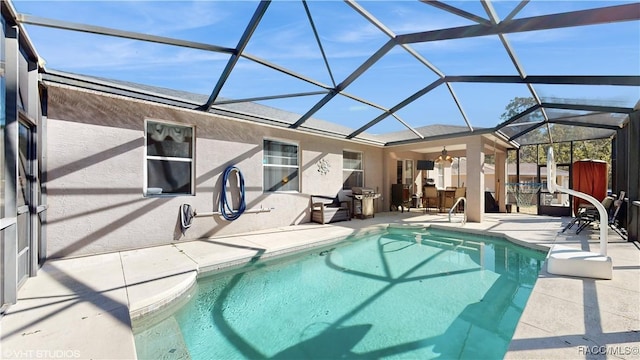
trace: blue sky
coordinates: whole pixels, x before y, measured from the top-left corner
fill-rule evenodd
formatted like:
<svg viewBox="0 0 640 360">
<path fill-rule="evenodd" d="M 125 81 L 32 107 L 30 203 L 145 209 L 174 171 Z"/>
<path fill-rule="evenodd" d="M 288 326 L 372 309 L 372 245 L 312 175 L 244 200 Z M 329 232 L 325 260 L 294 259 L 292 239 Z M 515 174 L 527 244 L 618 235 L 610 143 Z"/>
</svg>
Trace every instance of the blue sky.
<svg viewBox="0 0 640 360">
<path fill-rule="evenodd" d="M 135 82 L 209 95 L 229 58 L 226 54 L 187 49 L 123 39 L 31 26 L 27 26 L 28 33 L 40 55 L 46 60 L 46 68 Z M 256 1 L 13 1 L 18 12 L 36 16 L 152 34 L 234 48 L 257 5 Z M 528 75 L 640 75 L 640 22 L 632 22 L 511 34 L 507 38 Z M 332 86 L 331 76 L 325 65 L 301 1 L 276 1 L 271 4 L 247 47 L 246 52 Z M 339 83 L 387 41 L 388 37 L 342 1 L 307 1 L 335 82 Z M 517 75 L 516 71 L 498 36 L 411 44 L 414 49 L 446 75 Z M 397 46 L 346 89 L 348 93 L 389 108 L 437 79 L 437 75 Z M 398 35 L 407 33 L 474 24 L 470 21 L 416 1 L 361 1 L 360 5 Z M 320 90 L 314 86 L 242 58 L 222 90 L 221 96 L 227 98 L 246 98 Z M 500 116 L 511 97 L 530 95 L 525 85 L 470 84 L 454 83 L 452 87 L 473 127 L 492 127 L 501 122 Z M 441 86 L 398 112 L 398 116 L 414 127 L 432 124 L 465 125 L 464 121 L 447 88 Z M 639 88 L 590 86 L 547 86 L 534 87 L 541 97 L 588 98 L 624 106 L 633 106 L 640 98 Z M 375 118 L 381 111 L 339 95 L 313 117 L 340 123 L 355 129 Z M 615 1 L 534 1 L 527 5 L 516 18 L 526 17 L 627 3 Z M 260 103 L 302 114 L 323 96 L 318 95 L 292 99 L 265 101 Z M 369 130 L 373 133 L 403 130 L 403 126 L 390 117 Z M 486 18 L 479 1 L 446 2 Z M 493 6 L 502 19 L 517 5 L 518 1 L 494 1 Z"/>
</svg>

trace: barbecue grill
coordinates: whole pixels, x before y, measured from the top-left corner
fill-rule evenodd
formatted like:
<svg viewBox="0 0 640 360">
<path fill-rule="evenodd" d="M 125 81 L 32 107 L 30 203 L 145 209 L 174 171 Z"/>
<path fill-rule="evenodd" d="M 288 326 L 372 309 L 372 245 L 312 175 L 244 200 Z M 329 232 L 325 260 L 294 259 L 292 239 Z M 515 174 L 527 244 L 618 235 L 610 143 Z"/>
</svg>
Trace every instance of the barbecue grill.
<svg viewBox="0 0 640 360">
<path fill-rule="evenodd" d="M 375 190 L 371 188 L 359 187 L 352 187 L 352 209 L 354 217 L 359 217 L 362 219 L 370 217 L 374 217 L 374 200 L 380 197 L 381 194 L 375 192 Z"/>
</svg>

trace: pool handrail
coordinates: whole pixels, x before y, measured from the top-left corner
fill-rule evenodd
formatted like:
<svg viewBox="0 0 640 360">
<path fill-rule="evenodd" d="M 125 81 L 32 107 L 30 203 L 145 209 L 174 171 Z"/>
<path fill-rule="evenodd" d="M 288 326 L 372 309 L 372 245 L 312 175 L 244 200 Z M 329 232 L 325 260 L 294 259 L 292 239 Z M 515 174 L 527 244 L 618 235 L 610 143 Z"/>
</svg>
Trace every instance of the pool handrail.
<svg viewBox="0 0 640 360">
<path fill-rule="evenodd" d="M 453 212 L 458 206 L 461 201 L 463 202 L 463 219 L 461 223 L 461 226 L 465 224 L 467 219 L 467 213 L 466 198 L 464 197 L 459 197 L 454 203 L 448 213 L 448 218 L 449 222 L 453 222 L 451 220 L 451 216 Z"/>
</svg>

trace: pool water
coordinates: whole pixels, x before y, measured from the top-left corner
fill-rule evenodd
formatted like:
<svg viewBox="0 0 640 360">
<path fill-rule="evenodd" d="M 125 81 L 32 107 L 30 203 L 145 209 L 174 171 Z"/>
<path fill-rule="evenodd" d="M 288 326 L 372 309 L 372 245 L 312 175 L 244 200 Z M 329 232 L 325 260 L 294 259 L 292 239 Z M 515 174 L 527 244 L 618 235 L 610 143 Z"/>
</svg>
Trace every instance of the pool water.
<svg viewBox="0 0 640 360">
<path fill-rule="evenodd" d="M 499 238 L 433 229 L 422 230 L 397 230 L 346 241 L 341 244 L 277 262 L 258 262 L 242 269 L 200 279 L 196 291 L 190 301 L 159 323 L 135 331 L 138 358 L 242 359 L 280 358 L 285 359 L 389 358 L 502 359 L 539 272 L 546 253 L 521 247 Z"/>
</svg>

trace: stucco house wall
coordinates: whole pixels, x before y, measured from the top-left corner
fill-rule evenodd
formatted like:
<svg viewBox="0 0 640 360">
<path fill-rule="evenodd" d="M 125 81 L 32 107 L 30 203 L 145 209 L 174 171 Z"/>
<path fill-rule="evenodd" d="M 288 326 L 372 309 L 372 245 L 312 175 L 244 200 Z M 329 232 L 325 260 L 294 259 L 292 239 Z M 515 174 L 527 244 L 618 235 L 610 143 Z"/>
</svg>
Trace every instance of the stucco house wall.
<svg viewBox="0 0 640 360">
<path fill-rule="evenodd" d="M 183 110 L 163 105 L 59 85 L 49 86 L 47 159 L 48 170 L 45 176 L 49 207 L 47 217 L 47 251 L 49 258 L 79 256 L 167 244 L 177 241 L 186 241 L 218 235 L 226 235 L 308 222 L 309 218 L 310 194 L 335 195 L 342 192 L 342 150 L 363 152 L 365 186 L 383 189 L 382 147 L 368 145 L 238 120 L 192 110 Z M 195 196 L 145 197 L 143 193 L 145 158 L 145 118 L 195 126 Z M 277 193 L 263 192 L 263 142 L 264 138 L 296 143 L 299 147 L 300 171 L 300 191 L 296 193 Z M 235 221 L 227 221 L 221 216 L 196 217 L 184 237 L 180 230 L 179 208 L 181 204 L 188 203 L 199 213 L 218 211 L 223 172 L 231 164 L 241 169 L 245 182 L 247 209 L 274 208 L 269 212 L 245 214 Z M 317 162 L 324 158 L 329 164 L 329 172 L 323 176 L 318 170 Z"/>
</svg>

